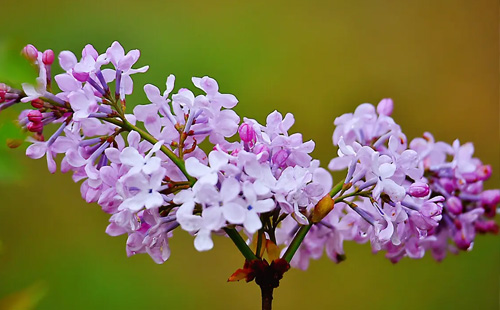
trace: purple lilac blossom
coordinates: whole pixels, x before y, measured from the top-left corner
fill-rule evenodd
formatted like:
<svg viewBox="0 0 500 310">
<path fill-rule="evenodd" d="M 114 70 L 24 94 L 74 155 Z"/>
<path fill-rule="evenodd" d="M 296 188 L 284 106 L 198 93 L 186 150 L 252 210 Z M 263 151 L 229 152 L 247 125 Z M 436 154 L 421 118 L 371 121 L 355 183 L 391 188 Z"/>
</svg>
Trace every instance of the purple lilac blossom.
<svg viewBox="0 0 500 310">
<path fill-rule="evenodd" d="M 33 109 L 22 111 L 18 123 L 32 133 L 25 155 L 35 159 L 46 157 L 50 173 L 57 171 L 55 156 L 62 153 L 61 172 L 73 172 L 73 180 L 81 183 L 81 195 L 86 202 L 98 202 L 103 211 L 111 215 L 106 232 L 112 236 L 127 234 L 126 251 L 128 256 L 147 252 L 156 263 L 164 263 L 170 256 L 169 240 L 178 227 L 195 236 L 194 245 L 199 252 L 213 249 L 212 234 L 223 234 L 224 228 L 234 228 L 245 233 L 251 241 L 256 232 L 262 231 L 286 252 L 300 226 L 311 225 L 310 230 L 290 264 L 305 270 L 311 258 L 318 259 L 325 253 L 336 263 L 345 259 L 343 241 L 370 242 L 374 252 L 383 251 L 393 263 L 404 257 L 422 258 L 427 250 L 439 261 L 450 251 L 471 250 L 476 233 L 496 233 L 499 227 L 493 222 L 500 199 L 500 190 L 484 190 L 482 183 L 491 176 L 491 167 L 474 158 L 472 144 L 436 142 L 430 132 L 409 142 L 399 126 L 391 117 L 394 106 L 392 99 L 385 98 L 376 107 L 367 103 L 359 105 L 354 112 L 336 118 L 332 142 L 340 149 L 328 166 L 330 170 L 347 170 L 341 191 L 331 193 L 337 201 L 333 210 L 318 222 L 311 220 L 313 209 L 333 188 L 332 176 L 310 154 L 315 148 L 314 141 L 304 141 L 301 133 L 288 133 L 295 121 L 293 114 L 269 113 L 264 126 L 254 119 L 241 118 L 233 109 L 239 101 L 233 94 L 221 93 L 218 82 L 209 76 L 191 78 L 193 85 L 205 93 L 197 96 L 188 88 L 180 88 L 175 92 L 175 75 L 167 76 L 164 92 L 150 83 L 143 87 L 150 104 L 136 106 L 131 114 L 125 114 L 126 96 L 133 92 L 132 74 L 147 72 L 148 66 L 132 69 L 139 59 L 139 49 L 126 52 L 117 41 L 101 54 L 90 44 L 84 47 L 80 61 L 72 52 L 64 51 L 57 56 L 63 72 L 53 78 L 60 91 L 52 91 L 51 67 L 55 57 L 51 49 L 41 53 L 31 44 L 22 49 L 25 56 L 38 70 L 36 85 L 22 84 L 23 92 L 0 83 L 0 111 L 20 102 L 31 103 Z M 43 135 L 44 127 L 53 123 L 59 127 L 47 140 Z M 199 146 L 204 140 L 212 150 L 207 153 Z M 111 82 L 115 82 L 115 90 L 111 90 Z"/>
</svg>

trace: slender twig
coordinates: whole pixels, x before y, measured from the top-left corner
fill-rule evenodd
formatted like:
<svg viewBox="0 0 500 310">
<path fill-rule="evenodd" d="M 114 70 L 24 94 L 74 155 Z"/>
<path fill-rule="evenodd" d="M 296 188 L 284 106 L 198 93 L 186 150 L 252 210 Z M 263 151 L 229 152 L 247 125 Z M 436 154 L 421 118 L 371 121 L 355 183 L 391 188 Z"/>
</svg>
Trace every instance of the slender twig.
<svg viewBox="0 0 500 310">
<path fill-rule="evenodd" d="M 262 306 L 262 310 L 272 310 L 273 290 L 273 288 L 271 287 L 267 287 L 261 286 L 261 290 Z"/>
<path fill-rule="evenodd" d="M 256 250 L 256 253 L 255 253 L 258 258 L 261 258 L 262 245 L 263 239 L 262 241 L 264 233 L 262 229 L 260 229 L 257 234 L 258 234 Z"/>
<path fill-rule="evenodd" d="M 354 192 L 340 196 L 334 199 L 334 201 L 335 203 L 342 202 L 345 198 L 357 196 L 366 196 L 370 194 L 372 192 L 370 191 L 356 191 Z"/>
<path fill-rule="evenodd" d="M 103 120 L 113 124 L 122 128 L 128 131 L 134 131 L 138 132 L 143 139 L 150 142 L 150 143 L 154 144 L 158 142 L 154 137 L 145 131 L 127 121 L 124 117 L 121 121 L 115 118 L 100 118 Z M 189 175 L 185 167 L 184 161 L 178 157 L 169 149 L 165 145 L 161 145 L 160 149 L 181 171 L 185 175 L 189 183 L 193 186 L 196 181 L 196 179 Z"/>
<path fill-rule="evenodd" d="M 250 261 L 258 259 L 258 258 L 252 251 L 248 246 L 239 233 L 233 228 L 223 228 L 224 230 L 231 239 L 245 258 L 246 260 Z"/>
<path fill-rule="evenodd" d="M 312 223 L 308 225 L 301 226 L 298 231 L 295 235 L 292 241 L 286 251 L 282 257 L 284 259 L 289 263 L 298 249 L 313 224 Z"/>
<path fill-rule="evenodd" d="M 345 180 L 341 180 L 334 186 L 330 192 L 330 196 L 333 197 L 342 190 Z"/>
</svg>

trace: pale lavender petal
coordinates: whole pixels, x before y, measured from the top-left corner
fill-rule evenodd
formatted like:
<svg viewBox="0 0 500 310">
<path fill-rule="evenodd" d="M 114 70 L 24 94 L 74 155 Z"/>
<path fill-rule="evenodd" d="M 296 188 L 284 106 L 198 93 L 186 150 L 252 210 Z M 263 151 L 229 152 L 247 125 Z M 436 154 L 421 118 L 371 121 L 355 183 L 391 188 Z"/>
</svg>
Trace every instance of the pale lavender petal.
<svg viewBox="0 0 500 310">
<path fill-rule="evenodd" d="M 127 141 L 130 147 L 137 148 L 141 139 L 140 135 L 139 133 L 135 131 L 131 131 L 128 135 L 127 137 Z"/>
<path fill-rule="evenodd" d="M 192 176 L 196 178 L 199 178 L 208 174 L 211 172 L 211 169 L 205 165 L 202 164 L 197 158 L 191 157 L 187 159 L 186 159 L 185 163 L 187 172 Z"/>
<path fill-rule="evenodd" d="M 197 251 L 205 251 L 209 250 L 213 248 L 213 242 L 211 238 L 211 234 L 210 230 L 200 230 L 197 235 L 194 242 L 194 245 Z"/>
<path fill-rule="evenodd" d="M 35 143 L 31 145 L 26 149 L 26 156 L 27 156 L 33 159 L 37 159 L 42 158 L 45 154 L 47 150 L 47 147 L 45 143 Z"/>
<path fill-rule="evenodd" d="M 380 177 L 385 178 L 383 179 L 391 177 L 394 173 L 396 169 L 396 165 L 387 163 L 383 163 L 385 164 L 380 165 L 379 169 L 380 175 Z"/>
<path fill-rule="evenodd" d="M 53 157 L 53 155 L 51 151 L 48 151 L 46 154 L 46 156 L 48 167 L 49 172 L 53 174 L 54 173 L 56 172 L 57 168 L 56 163 Z"/>
<path fill-rule="evenodd" d="M 244 223 L 243 223 L 245 228 L 248 232 L 253 234 L 254 233 L 259 230 L 262 226 L 262 222 L 260 220 L 259 216 L 254 212 L 247 212 L 247 214 Z"/>
<path fill-rule="evenodd" d="M 146 84 L 144 87 L 144 92 L 145 92 L 147 97 L 151 102 L 155 103 L 163 100 L 163 98 L 160 94 L 160 90 L 155 86 L 150 84 Z M 134 110 L 134 115 L 135 113 L 135 108 Z"/>
<path fill-rule="evenodd" d="M 240 184 L 237 180 L 233 178 L 230 178 L 225 180 L 222 184 L 220 191 L 221 196 L 224 201 L 230 201 L 237 197 L 239 195 L 240 191 Z"/>
<path fill-rule="evenodd" d="M 406 194 L 406 191 L 403 186 L 398 185 L 393 181 L 390 179 L 386 179 L 382 181 L 383 185 L 383 191 L 390 196 L 393 201 L 402 201 Z"/>
<path fill-rule="evenodd" d="M 114 163 L 121 163 L 120 156 L 121 152 L 117 149 L 115 148 L 109 148 L 105 150 L 105 154 L 110 161 Z"/>
<path fill-rule="evenodd" d="M 63 70 L 68 71 L 72 69 L 76 64 L 78 62 L 76 57 L 72 52 L 68 51 L 62 51 L 59 55 L 58 57 L 60 65 Z"/>
<path fill-rule="evenodd" d="M 137 163 L 141 163 L 144 162 L 144 156 L 140 155 L 136 148 L 131 147 L 127 147 L 121 152 L 120 157 L 120 161 L 124 164 L 132 167 L 137 165 Z"/>
<path fill-rule="evenodd" d="M 274 209 L 275 207 L 275 202 L 271 199 L 267 199 L 263 200 L 260 200 L 253 203 L 252 206 L 255 211 L 259 213 L 263 213 L 268 212 Z"/>
<path fill-rule="evenodd" d="M 160 207 L 164 202 L 164 200 L 161 194 L 153 191 L 151 194 L 149 194 L 145 202 L 144 203 L 146 208 L 149 209 Z"/>
<path fill-rule="evenodd" d="M 78 90 L 82 88 L 82 84 L 73 77 L 68 74 L 63 73 L 65 74 L 60 74 L 55 76 L 54 78 L 56 81 L 60 89 L 65 92 L 69 92 Z"/>
<path fill-rule="evenodd" d="M 158 157 L 152 157 L 154 158 L 150 158 L 145 164 L 142 169 L 144 173 L 149 174 L 150 174 L 158 170 L 161 166 L 161 159 Z"/>
<path fill-rule="evenodd" d="M 245 218 L 246 210 L 244 207 L 237 203 L 229 202 L 230 203 L 225 203 L 221 209 L 224 217 L 229 223 L 234 224 L 242 224 Z"/>
<path fill-rule="evenodd" d="M 175 80 L 175 76 L 171 74 L 167 77 L 166 86 L 166 91 L 164 92 L 164 96 L 168 96 L 166 95 L 170 94 L 174 87 Z"/>
</svg>

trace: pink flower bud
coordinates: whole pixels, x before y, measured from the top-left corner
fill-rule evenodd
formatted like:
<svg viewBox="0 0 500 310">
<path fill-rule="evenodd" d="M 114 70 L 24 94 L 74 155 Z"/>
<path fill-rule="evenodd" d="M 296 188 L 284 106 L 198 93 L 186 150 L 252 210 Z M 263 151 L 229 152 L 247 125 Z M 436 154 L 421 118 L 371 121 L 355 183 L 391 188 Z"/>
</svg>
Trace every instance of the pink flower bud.
<svg viewBox="0 0 500 310">
<path fill-rule="evenodd" d="M 447 179 L 443 178 L 439 180 L 439 181 L 441 185 L 446 191 L 446 192 L 450 193 L 454 191 L 456 187 L 453 181 L 449 179 Z"/>
<path fill-rule="evenodd" d="M 500 190 L 486 190 L 480 194 L 481 199 L 481 203 L 484 210 L 484 215 L 488 217 L 493 218 L 496 214 L 496 208 L 497 206 L 500 202 Z"/>
<path fill-rule="evenodd" d="M 429 187 L 426 183 L 420 182 L 415 182 L 409 187 L 408 194 L 414 197 L 424 197 L 428 195 L 430 191 Z"/>
<path fill-rule="evenodd" d="M 37 60 L 38 52 L 38 50 L 33 45 L 29 44 L 23 48 L 22 53 L 27 59 L 33 61 Z"/>
<path fill-rule="evenodd" d="M 390 98 L 385 98 L 381 100 L 377 106 L 377 111 L 379 115 L 382 115 L 389 116 L 392 114 L 393 110 L 393 100 Z"/>
<path fill-rule="evenodd" d="M 33 110 L 28 113 L 28 118 L 30 122 L 36 123 L 40 123 L 42 120 L 42 113 L 38 110 Z"/>
<path fill-rule="evenodd" d="M 251 143 L 255 142 L 256 138 L 256 133 L 252 126 L 246 123 L 243 123 L 238 130 L 241 140 L 246 143 Z"/>
<path fill-rule="evenodd" d="M 7 85 L 4 83 L 0 83 L 0 91 L 4 91 L 6 92 L 10 91 L 11 88 Z"/>
<path fill-rule="evenodd" d="M 442 211 L 442 209 L 441 205 L 430 201 L 428 201 L 422 205 L 419 212 L 424 216 L 430 218 L 432 217 L 441 215 Z"/>
<path fill-rule="evenodd" d="M 282 167 L 284 166 L 289 155 L 288 154 L 285 150 L 282 149 L 275 153 L 272 157 L 272 162 L 278 166 L 278 167 Z"/>
<path fill-rule="evenodd" d="M 455 196 L 452 196 L 448 198 L 446 202 L 446 207 L 449 212 L 453 214 L 458 215 L 462 213 L 463 209 L 462 203 L 460 199 L 459 198 Z"/>
<path fill-rule="evenodd" d="M 39 109 L 44 107 L 44 103 L 40 98 L 39 100 L 38 98 L 33 100 L 32 99 L 31 104 L 34 108 Z"/>
<path fill-rule="evenodd" d="M 474 223 L 476 232 L 481 233 L 489 233 L 498 234 L 499 230 L 499 227 L 494 220 L 491 220 L 487 221 L 477 221 Z"/>
<path fill-rule="evenodd" d="M 456 245 L 459 249 L 464 250 L 464 251 L 469 249 L 471 245 L 472 241 L 470 237 L 466 235 L 460 230 L 457 230 L 453 236 L 453 239 Z"/>
<path fill-rule="evenodd" d="M 55 55 L 54 57 L 54 52 L 52 50 L 48 49 L 49 50 L 45 50 L 42 55 L 42 60 L 45 65 L 51 65 L 54 61 Z"/>
<path fill-rule="evenodd" d="M 478 178 L 478 177 L 475 171 L 474 172 L 470 172 L 464 173 L 462 174 L 462 178 L 464 179 L 466 183 L 473 183 L 477 182 Z"/>
<path fill-rule="evenodd" d="M 483 190 L 483 186 L 482 182 L 476 182 L 474 183 L 468 184 L 465 189 L 466 192 L 473 195 L 479 195 Z"/>
<path fill-rule="evenodd" d="M 481 203 L 484 205 L 498 205 L 500 202 L 500 190 L 496 189 L 497 190 L 487 190 L 482 192 L 480 196 L 481 196 Z"/>
<path fill-rule="evenodd" d="M 492 173 L 492 169 L 490 165 L 480 165 L 476 171 L 477 176 L 479 180 L 483 181 L 489 179 Z"/>
<path fill-rule="evenodd" d="M 39 122 L 36 123 L 30 122 L 27 125 L 27 127 L 28 131 L 38 133 L 38 132 L 42 132 L 43 128 L 43 123 Z"/>
</svg>

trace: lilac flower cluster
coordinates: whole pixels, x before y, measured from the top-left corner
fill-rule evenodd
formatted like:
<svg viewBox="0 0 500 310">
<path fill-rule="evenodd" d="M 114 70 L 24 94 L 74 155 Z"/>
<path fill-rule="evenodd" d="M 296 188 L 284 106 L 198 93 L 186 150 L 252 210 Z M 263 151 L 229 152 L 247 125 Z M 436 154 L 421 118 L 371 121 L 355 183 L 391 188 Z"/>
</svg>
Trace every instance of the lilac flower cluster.
<svg viewBox="0 0 500 310">
<path fill-rule="evenodd" d="M 337 263 L 344 258 L 343 241 L 370 242 L 374 251 L 386 250 L 388 258 L 395 262 L 405 256 L 421 258 L 428 249 L 438 259 L 443 259 L 447 251 L 470 250 L 476 233 L 497 232 L 498 227 L 493 220 L 500 197 L 500 190 L 483 190 L 483 183 L 491 174 L 491 168 L 472 156 L 472 144 L 434 142 L 430 133 L 407 144 L 406 137 L 391 117 L 393 103 L 385 98 L 376 108 L 369 104 L 360 105 L 353 114 L 346 114 L 336 119 L 333 143 L 339 146 L 338 156 L 328 165 L 331 170 L 347 170 L 346 178 L 334 187 L 330 173 L 309 155 L 314 149 L 314 141 L 303 141 L 301 133 L 288 134 L 294 122 L 294 115 L 271 112 L 264 125 L 252 119 L 244 118 L 242 123 L 233 108 L 239 103 L 234 95 L 221 93 L 215 80 L 207 76 L 191 79 L 201 96 L 183 87 L 174 92 L 175 76 L 168 75 L 164 92 L 150 84 L 143 87 L 150 104 L 136 106 L 131 114 L 126 114 L 126 98 L 133 90 L 132 74 L 147 72 L 148 66 L 133 69 L 141 54 L 137 49 L 126 52 L 117 41 L 100 55 L 91 44 L 84 47 L 80 60 L 72 52 L 64 51 L 57 56 L 63 72 L 52 78 L 51 67 L 56 57 L 50 49 L 40 53 L 32 44 L 25 47 L 22 54 L 37 68 L 36 85 L 24 84 L 21 91 L 0 83 L 0 111 L 17 103 L 30 103 L 33 108 L 22 112 L 19 117 L 19 124 L 32 133 L 26 153 L 31 158 L 46 158 L 51 174 L 58 170 L 54 157 L 62 153 L 61 172 L 73 171 L 74 182 L 81 181 L 81 193 L 86 202 L 97 202 L 111 217 L 106 232 L 113 236 L 127 234 L 126 254 L 148 253 L 157 264 L 166 261 L 170 255 L 169 240 L 178 227 L 195 236 L 194 245 L 199 252 L 213 248 L 212 234 L 228 235 L 237 243 L 240 230 L 256 245 L 255 258 L 262 258 L 261 250 L 268 244 L 283 246 L 283 257 L 290 258 L 295 252 L 291 248 L 301 245 L 291 264 L 306 269 L 310 258 L 319 258 L 325 249 L 328 256 Z M 47 140 L 44 136 L 44 127 L 53 123 L 59 127 Z M 211 151 L 205 152 L 199 145 L 205 141 Z M 305 226 L 309 231 L 306 237 L 301 232 Z M 53 91 L 53 79 L 60 91 Z"/>
<path fill-rule="evenodd" d="M 376 108 L 370 104 L 362 104 L 352 113 L 342 115 L 335 120 L 336 128 L 333 135 L 333 143 L 339 147 L 338 156 L 329 163 L 330 170 L 348 170 L 341 192 L 337 195 L 335 209 L 310 231 L 291 264 L 306 270 L 310 258 L 319 258 L 325 248 L 329 258 L 336 262 L 344 260 L 343 240 L 351 240 L 361 243 L 370 241 L 373 252 L 385 250 L 387 258 L 395 263 L 403 257 L 422 258 L 428 249 L 436 260 L 442 260 L 449 251 L 456 253 L 460 250 L 471 250 L 476 233 L 498 233 L 498 225 L 493 221 L 500 198 L 500 190 L 483 190 L 483 182 L 491 176 L 491 166 L 482 164 L 479 159 L 472 157 L 474 149 L 471 143 L 461 145 L 457 139 L 452 145 L 441 142 L 435 142 L 433 136 L 429 133 L 408 143 L 405 135 L 391 117 L 393 106 L 392 99 L 383 99 Z M 283 227 L 288 229 L 280 235 L 286 245 L 293 235 L 294 223 L 285 220 Z"/>
</svg>

